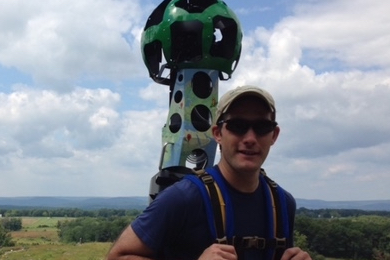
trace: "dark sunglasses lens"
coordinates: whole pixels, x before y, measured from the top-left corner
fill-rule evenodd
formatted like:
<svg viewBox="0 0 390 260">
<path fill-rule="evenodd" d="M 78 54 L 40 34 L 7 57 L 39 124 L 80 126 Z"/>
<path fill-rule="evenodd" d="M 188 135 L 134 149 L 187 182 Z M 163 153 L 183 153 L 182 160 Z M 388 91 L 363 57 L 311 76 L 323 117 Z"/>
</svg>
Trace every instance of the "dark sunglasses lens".
<svg viewBox="0 0 390 260">
<path fill-rule="evenodd" d="M 274 130 L 277 124 L 276 123 L 276 122 L 266 120 L 264 121 L 260 121 L 256 122 L 253 124 L 253 128 L 256 134 L 260 136 L 263 135 L 264 135 Z"/>
<path fill-rule="evenodd" d="M 233 133 L 239 135 L 244 135 L 252 126 L 252 128 L 257 135 L 261 136 L 266 134 L 274 130 L 277 124 L 277 123 L 272 121 L 266 120 L 255 121 L 253 122 L 245 120 L 239 119 L 231 119 L 226 121 L 226 128 Z"/>
<path fill-rule="evenodd" d="M 241 135 L 245 134 L 248 130 L 250 126 L 247 121 L 243 120 L 235 119 L 231 119 L 233 120 L 227 120 L 226 123 L 226 128 L 233 133 L 240 135 Z"/>
</svg>

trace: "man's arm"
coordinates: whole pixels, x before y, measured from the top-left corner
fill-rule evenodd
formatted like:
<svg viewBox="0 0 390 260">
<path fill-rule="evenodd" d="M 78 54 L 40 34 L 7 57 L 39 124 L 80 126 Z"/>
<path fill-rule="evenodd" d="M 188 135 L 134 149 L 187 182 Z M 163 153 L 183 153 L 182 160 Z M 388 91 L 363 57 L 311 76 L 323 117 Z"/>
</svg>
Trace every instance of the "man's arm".
<svg viewBox="0 0 390 260">
<path fill-rule="evenodd" d="M 143 243 L 135 233 L 130 224 L 122 233 L 112 247 L 109 252 L 107 256 L 106 260 L 144 260 L 153 259 L 153 251 L 147 246 Z"/>
</svg>

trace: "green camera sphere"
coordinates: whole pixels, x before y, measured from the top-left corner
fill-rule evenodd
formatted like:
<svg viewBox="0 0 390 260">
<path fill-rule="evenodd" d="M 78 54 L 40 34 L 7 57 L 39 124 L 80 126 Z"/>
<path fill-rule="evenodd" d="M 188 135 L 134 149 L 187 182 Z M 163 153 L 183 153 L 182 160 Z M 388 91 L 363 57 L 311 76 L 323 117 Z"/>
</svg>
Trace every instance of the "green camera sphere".
<svg viewBox="0 0 390 260">
<path fill-rule="evenodd" d="M 141 46 L 144 61 L 151 77 L 157 82 L 164 84 L 161 74 L 161 68 L 167 68 L 173 70 L 192 68 L 217 70 L 220 71 L 220 78 L 224 80 L 223 73 L 230 77 L 238 63 L 241 51 L 241 47 L 242 33 L 238 19 L 231 9 L 222 1 L 216 0 L 172 0 L 170 1 L 163 1 L 153 12 L 148 19 L 142 35 Z M 166 63 L 162 65 L 162 54 L 164 56 Z"/>
</svg>

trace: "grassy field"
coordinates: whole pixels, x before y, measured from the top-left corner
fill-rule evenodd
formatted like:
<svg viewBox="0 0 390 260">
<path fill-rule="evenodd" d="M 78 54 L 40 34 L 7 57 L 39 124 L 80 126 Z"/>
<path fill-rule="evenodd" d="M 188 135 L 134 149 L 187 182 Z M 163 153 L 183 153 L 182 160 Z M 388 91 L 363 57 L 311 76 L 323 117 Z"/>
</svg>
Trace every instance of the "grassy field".
<svg viewBox="0 0 390 260">
<path fill-rule="evenodd" d="M 111 243 L 102 243 L 64 244 L 59 241 L 56 225 L 58 221 L 69 220 L 69 218 L 26 217 L 22 219 L 23 230 L 11 233 L 13 239 L 16 243 L 15 247 L 9 248 L 4 248 L 0 249 L 0 260 L 7 260 L 71 260 L 75 259 L 80 260 L 103 260 L 111 245 Z"/>
<path fill-rule="evenodd" d="M 33 245 L 50 244 L 59 243 L 59 240 L 56 226 L 58 221 L 62 221 L 68 218 L 54 218 L 40 217 L 36 218 L 32 217 L 22 218 L 22 230 L 15 232 L 11 233 L 14 241 L 19 245 Z"/>
</svg>

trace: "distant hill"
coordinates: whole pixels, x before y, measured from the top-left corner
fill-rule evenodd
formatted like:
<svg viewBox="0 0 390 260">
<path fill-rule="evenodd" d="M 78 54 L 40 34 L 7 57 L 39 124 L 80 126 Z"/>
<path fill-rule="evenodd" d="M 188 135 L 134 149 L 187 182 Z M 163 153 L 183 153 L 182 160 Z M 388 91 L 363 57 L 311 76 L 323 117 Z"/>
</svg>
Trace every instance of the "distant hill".
<svg viewBox="0 0 390 260">
<path fill-rule="evenodd" d="M 0 197 L 0 208 L 4 209 L 53 208 L 77 208 L 87 210 L 93 210 L 105 208 L 114 209 L 144 209 L 149 203 L 148 197 L 143 197 Z M 384 211 L 390 211 L 390 200 L 353 201 L 329 201 L 319 200 L 297 199 L 297 208 L 303 207 L 309 209 L 357 209 L 371 211 L 371 210 Z"/>
<path fill-rule="evenodd" d="M 138 209 L 143 210 L 148 204 L 148 197 L 0 197 L 0 208 L 12 209 L 23 208 L 77 208 L 87 210 L 92 210 L 105 208 L 116 209 Z"/>
<path fill-rule="evenodd" d="M 356 201 L 332 201 L 316 200 L 300 199 L 296 199 L 297 204 L 297 208 L 303 207 L 309 209 L 357 209 L 369 211 L 390 211 L 390 200 L 378 200 Z"/>
</svg>

